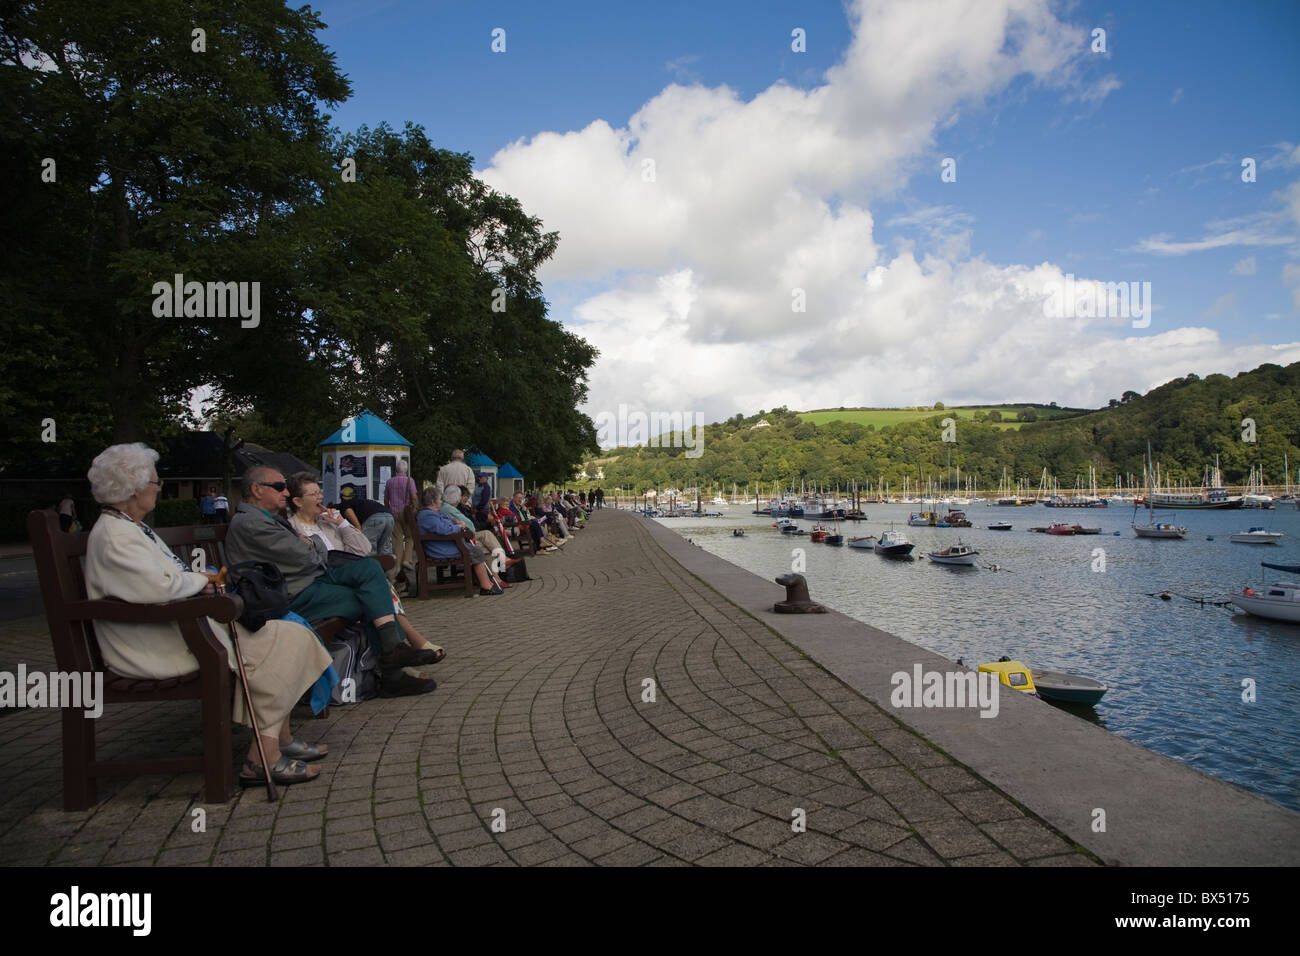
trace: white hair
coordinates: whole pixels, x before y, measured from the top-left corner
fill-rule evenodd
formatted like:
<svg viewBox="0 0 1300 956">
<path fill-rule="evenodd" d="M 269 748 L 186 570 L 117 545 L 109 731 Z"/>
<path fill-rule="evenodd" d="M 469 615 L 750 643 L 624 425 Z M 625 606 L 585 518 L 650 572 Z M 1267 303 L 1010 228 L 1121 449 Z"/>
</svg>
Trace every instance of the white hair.
<svg viewBox="0 0 1300 956">
<path fill-rule="evenodd" d="M 407 460 L 403 458 L 399 458 L 396 464 L 396 469 L 399 474 L 407 474 L 409 466 Z"/>
<path fill-rule="evenodd" d="M 158 453 L 144 444 L 138 443 L 112 445 L 94 459 L 87 475 L 92 487 L 92 494 L 95 500 L 102 504 L 119 504 L 126 501 L 149 484 L 155 464 L 160 457 Z"/>
<path fill-rule="evenodd" d="M 448 484 L 442 496 L 443 500 L 454 506 L 460 503 L 461 495 L 459 486 L 452 484 Z"/>
</svg>

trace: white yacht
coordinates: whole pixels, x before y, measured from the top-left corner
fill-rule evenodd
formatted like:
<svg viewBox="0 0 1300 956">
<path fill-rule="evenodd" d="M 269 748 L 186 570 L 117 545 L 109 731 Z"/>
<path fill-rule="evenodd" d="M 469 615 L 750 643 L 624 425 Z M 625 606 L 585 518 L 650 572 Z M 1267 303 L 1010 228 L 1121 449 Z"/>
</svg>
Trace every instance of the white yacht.
<svg viewBox="0 0 1300 956">
<path fill-rule="evenodd" d="M 1272 532 L 1260 527 L 1253 527 L 1247 531 L 1230 534 L 1230 542 L 1246 544 L 1278 544 L 1284 535 L 1282 532 Z"/>
<path fill-rule="evenodd" d="M 1278 582 L 1270 585 L 1257 588 L 1247 587 L 1239 593 L 1228 597 L 1228 601 L 1252 615 L 1277 620 L 1295 623 L 1300 623 L 1300 582 Z"/>
</svg>

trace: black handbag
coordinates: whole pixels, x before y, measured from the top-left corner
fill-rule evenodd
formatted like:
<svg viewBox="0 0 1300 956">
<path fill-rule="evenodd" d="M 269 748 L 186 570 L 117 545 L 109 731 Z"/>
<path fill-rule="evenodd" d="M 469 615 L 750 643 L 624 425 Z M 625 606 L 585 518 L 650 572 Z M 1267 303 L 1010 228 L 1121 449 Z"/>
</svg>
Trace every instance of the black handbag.
<svg viewBox="0 0 1300 956">
<path fill-rule="evenodd" d="M 518 583 L 533 580 L 528 574 L 524 559 L 520 558 L 517 563 L 505 569 L 501 576 L 507 583 Z"/>
<path fill-rule="evenodd" d="M 260 630 L 268 620 L 283 618 L 289 611 L 290 602 L 285 579 L 279 568 L 269 562 L 244 562 L 229 568 L 227 574 L 228 587 L 231 592 L 239 595 L 244 602 L 244 609 L 237 621 L 249 632 Z"/>
</svg>

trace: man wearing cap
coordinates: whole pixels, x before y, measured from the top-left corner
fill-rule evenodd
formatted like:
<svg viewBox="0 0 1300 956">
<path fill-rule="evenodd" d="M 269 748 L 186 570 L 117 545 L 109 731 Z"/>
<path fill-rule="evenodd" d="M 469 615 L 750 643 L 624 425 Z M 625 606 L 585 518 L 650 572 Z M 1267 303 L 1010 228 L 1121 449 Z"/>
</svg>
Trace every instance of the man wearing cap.
<svg viewBox="0 0 1300 956">
<path fill-rule="evenodd" d="M 488 475 L 481 473 L 476 473 L 477 485 L 474 490 L 471 506 L 477 520 L 486 523 L 488 519 L 488 506 L 491 496 L 491 489 Z"/>
</svg>

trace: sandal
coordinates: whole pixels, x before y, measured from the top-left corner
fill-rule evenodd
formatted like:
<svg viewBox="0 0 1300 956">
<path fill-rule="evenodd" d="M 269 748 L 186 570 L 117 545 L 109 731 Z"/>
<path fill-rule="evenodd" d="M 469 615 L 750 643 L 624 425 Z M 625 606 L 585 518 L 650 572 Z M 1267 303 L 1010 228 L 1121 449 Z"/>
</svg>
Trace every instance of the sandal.
<svg viewBox="0 0 1300 956">
<path fill-rule="evenodd" d="M 416 651 L 415 658 L 411 666 L 424 666 L 438 663 L 446 657 L 446 651 L 442 647 L 435 650 L 433 645 L 427 645 Z"/>
<path fill-rule="evenodd" d="M 311 774 L 308 764 L 282 756 L 271 768 L 271 777 L 275 783 L 286 786 L 315 779 L 318 774 Z M 247 759 L 238 779 L 242 787 L 263 786 L 267 783 L 264 768 Z"/>
<path fill-rule="evenodd" d="M 294 739 L 288 744 L 280 744 L 281 756 L 306 762 L 312 762 L 323 758 L 328 752 L 327 748 L 323 749 L 321 745 L 307 743 L 299 739 Z"/>
</svg>

